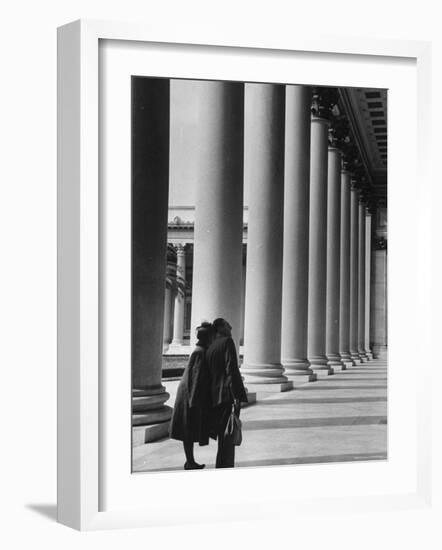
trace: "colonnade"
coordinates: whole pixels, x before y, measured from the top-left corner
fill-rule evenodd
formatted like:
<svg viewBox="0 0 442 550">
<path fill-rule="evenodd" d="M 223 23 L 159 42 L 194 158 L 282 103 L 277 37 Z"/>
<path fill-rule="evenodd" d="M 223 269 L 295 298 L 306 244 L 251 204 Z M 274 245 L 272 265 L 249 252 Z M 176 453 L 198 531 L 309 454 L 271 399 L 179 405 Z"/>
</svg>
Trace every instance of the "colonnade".
<svg viewBox="0 0 442 550">
<path fill-rule="evenodd" d="M 343 156 L 338 147 L 329 145 L 329 121 L 318 114 L 311 115 L 312 90 L 307 86 L 198 81 L 170 81 L 170 118 L 175 119 L 174 93 L 186 98 L 186 106 L 194 115 L 196 122 L 184 137 L 193 152 L 187 168 L 195 185 L 195 212 L 191 334 L 202 321 L 224 316 L 233 326 L 233 337 L 238 347 L 242 312 L 243 184 L 247 185 L 249 192 L 244 331 L 244 360 L 241 370 L 248 390 L 282 391 L 370 359 L 370 249 L 371 217 L 350 172 L 343 168 Z M 143 426 L 142 436 L 146 442 L 165 434 L 170 413 L 165 404 L 167 395 L 161 383 L 161 350 L 163 335 L 153 343 L 149 324 L 139 319 L 150 351 L 134 357 L 134 425 Z M 164 326 L 164 282 L 163 287 L 142 285 L 141 293 L 156 304 L 158 326 Z M 177 295 L 175 305 L 172 346 L 183 344 L 184 297 Z M 150 206 L 156 224 L 167 228 L 167 191 L 157 198 L 157 208 Z M 150 241 L 156 241 L 157 253 L 165 247 L 164 235 L 152 231 L 144 217 Z M 185 251 L 178 251 L 178 269 L 185 270 Z M 153 117 L 166 133 L 166 115 L 160 121 L 158 110 Z M 167 183 L 154 175 L 151 187 Z M 160 156 L 170 154 L 165 141 L 161 146 Z M 134 273 L 139 268 L 135 256 Z"/>
</svg>

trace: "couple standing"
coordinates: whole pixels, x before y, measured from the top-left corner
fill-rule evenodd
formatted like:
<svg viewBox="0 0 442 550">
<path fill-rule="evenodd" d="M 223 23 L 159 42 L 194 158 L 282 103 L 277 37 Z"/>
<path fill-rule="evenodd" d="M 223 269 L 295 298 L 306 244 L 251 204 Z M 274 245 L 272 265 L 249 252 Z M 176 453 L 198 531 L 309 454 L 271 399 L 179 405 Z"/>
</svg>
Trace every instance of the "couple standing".
<svg viewBox="0 0 442 550">
<path fill-rule="evenodd" d="M 234 444 L 231 437 L 225 434 L 228 421 L 233 407 L 238 416 L 241 402 L 247 402 L 247 397 L 238 366 L 237 352 L 231 334 L 232 326 L 224 319 L 218 318 L 212 324 L 205 322 L 197 329 L 197 341 L 196 346 L 190 357 L 177 391 L 176 399 L 170 427 L 170 437 L 182 441 L 186 458 L 185 470 L 204 468 L 205 465 L 197 463 L 194 458 L 193 448 L 195 441 L 202 445 L 208 445 L 210 437 L 219 441 L 216 459 L 216 468 L 234 467 Z"/>
</svg>

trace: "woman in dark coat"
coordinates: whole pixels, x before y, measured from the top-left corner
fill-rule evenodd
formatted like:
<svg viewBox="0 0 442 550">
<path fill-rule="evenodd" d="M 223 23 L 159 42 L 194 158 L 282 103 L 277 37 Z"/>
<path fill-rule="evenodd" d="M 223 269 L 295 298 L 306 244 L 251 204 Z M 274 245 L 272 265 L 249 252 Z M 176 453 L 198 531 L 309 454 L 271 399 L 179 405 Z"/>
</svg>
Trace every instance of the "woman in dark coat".
<svg viewBox="0 0 442 550">
<path fill-rule="evenodd" d="M 210 381 L 206 361 L 206 350 L 213 338 L 213 329 L 211 323 L 203 323 L 197 330 L 197 341 L 196 346 L 190 357 L 177 390 L 175 404 L 170 426 L 170 437 L 182 441 L 186 458 L 185 470 L 204 468 L 205 464 L 199 464 L 195 461 L 193 452 L 194 442 L 198 442 L 200 446 L 209 444 Z"/>
</svg>

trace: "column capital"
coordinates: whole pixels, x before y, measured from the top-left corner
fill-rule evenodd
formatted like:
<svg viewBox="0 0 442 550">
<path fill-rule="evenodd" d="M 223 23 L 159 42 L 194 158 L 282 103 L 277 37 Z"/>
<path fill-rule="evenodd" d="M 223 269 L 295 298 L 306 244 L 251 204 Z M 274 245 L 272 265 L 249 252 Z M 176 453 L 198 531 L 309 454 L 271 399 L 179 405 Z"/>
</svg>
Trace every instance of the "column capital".
<svg viewBox="0 0 442 550">
<path fill-rule="evenodd" d="M 320 116 L 318 116 L 314 114 L 312 114 L 311 118 L 311 122 L 320 123 L 321 123 L 328 127 L 330 126 L 330 122 L 327 119 Z"/>
<path fill-rule="evenodd" d="M 335 120 L 331 120 L 328 132 L 328 140 L 329 150 L 335 150 L 342 154 L 342 141 L 340 138 L 339 129 L 336 128 L 335 124 Z"/>
<path fill-rule="evenodd" d="M 347 175 L 351 177 L 353 176 L 352 172 L 349 167 L 349 163 L 344 148 L 341 148 L 341 153 L 342 151 L 341 158 L 341 174 L 343 174 Z"/>
<path fill-rule="evenodd" d="M 186 252 L 185 247 L 186 247 L 186 243 L 182 242 L 184 243 L 179 243 L 175 245 L 176 251 L 178 256 L 184 256 Z"/>
<path fill-rule="evenodd" d="M 337 89 L 333 88 L 320 87 L 313 90 L 311 111 L 314 116 L 321 119 L 330 120 L 337 109 L 338 99 Z"/>
<path fill-rule="evenodd" d="M 373 248 L 376 250 L 386 250 L 387 248 L 387 239 L 384 237 L 374 237 L 373 240 Z"/>
<path fill-rule="evenodd" d="M 357 151 L 355 147 L 351 144 L 350 145 L 343 143 L 345 144 L 340 144 L 342 151 L 342 167 L 347 170 L 351 173 L 353 177 L 357 177 L 357 175 L 359 168 L 359 163 L 357 159 Z"/>
</svg>

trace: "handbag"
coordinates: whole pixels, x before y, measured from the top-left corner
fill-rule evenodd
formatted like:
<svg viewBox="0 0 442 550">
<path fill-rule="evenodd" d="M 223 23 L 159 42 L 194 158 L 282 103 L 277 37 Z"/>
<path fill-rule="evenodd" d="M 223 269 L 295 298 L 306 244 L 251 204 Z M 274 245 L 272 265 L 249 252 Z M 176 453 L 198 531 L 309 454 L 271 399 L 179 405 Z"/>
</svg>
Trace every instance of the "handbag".
<svg viewBox="0 0 442 550">
<path fill-rule="evenodd" d="M 233 445 L 237 446 L 241 445 L 242 441 L 242 425 L 241 421 L 236 413 L 235 406 L 232 402 L 232 407 L 227 423 L 224 434 L 224 438 L 225 437 L 231 438 Z"/>
</svg>

